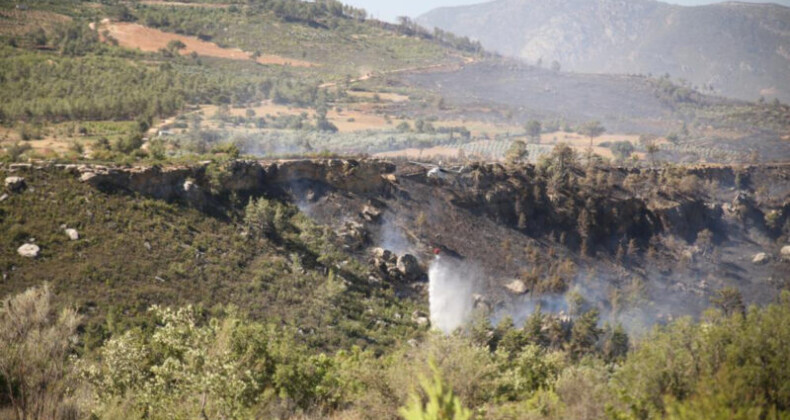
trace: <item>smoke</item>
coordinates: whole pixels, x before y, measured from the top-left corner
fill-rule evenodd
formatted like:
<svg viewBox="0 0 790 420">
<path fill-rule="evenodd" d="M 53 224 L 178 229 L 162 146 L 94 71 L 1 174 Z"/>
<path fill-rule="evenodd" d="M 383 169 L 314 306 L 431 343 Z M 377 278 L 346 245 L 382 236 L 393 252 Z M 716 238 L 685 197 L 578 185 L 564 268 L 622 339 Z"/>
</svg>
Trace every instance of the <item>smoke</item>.
<svg viewBox="0 0 790 420">
<path fill-rule="evenodd" d="M 445 333 L 449 333 L 469 322 L 473 314 L 474 304 L 474 295 L 481 275 L 477 268 L 469 264 L 450 258 L 437 256 L 429 268 L 429 298 L 431 322 L 434 327 Z"/>
<path fill-rule="evenodd" d="M 492 325 L 497 325 L 500 321 L 506 317 L 510 317 L 514 324 L 520 327 L 527 319 L 539 306 L 542 313 L 549 313 L 553 314 L 568 313 L 568 305 L 565 295 L 557 294 L 545 295 L 532 297 L 531 295 L 527 294 L 514 298 L 510 301 L 499 307 L 493 312 L 490 318 Z"/>
<path fill-rule="evenodd" d="M 540 307 L 542 313 L 574 317 L 593 309 L 599 310 L 599 324 L 622 325 L 631 336 L 640 336 L 649 331 L 653 325 L 670 321 L 674 314 L 685 313 L 676 306 L 660 300 L 651 300 L 646 297 L 615 310 L 608 298 L 610 287 L 606 281 L 595 276 L 579 275 L 574 282 L 574 286 L 565 294 L 535 295 L 527 294 L 516 296 L 510 295 L 507 299 L 487 303 L 492 310 L 489 318 L 492 325 L 497 325 L 502 319 L 509 317 L 517 327 L 522 326 L 526 319 Z M 450 333 L 464 326 L 471 321 L 475 312 L 477 294 L 483 291 L 483 280 L 487 278 L 480 268 L 470 262 L 444 256 L 435 258 L 429 268 L 429 298 L 431 323 L 437 329 L 445 333 Z"/>
<path fill-rule="evenodd" d="M 413 252 L 413 246 L 406 236 L 401 228 L 392 220 L 392 216 L 388 213 L 384 216 L 379 235 L 380 235 L 379 242 L 381 247 L 399 255 Z"/>
</svg>

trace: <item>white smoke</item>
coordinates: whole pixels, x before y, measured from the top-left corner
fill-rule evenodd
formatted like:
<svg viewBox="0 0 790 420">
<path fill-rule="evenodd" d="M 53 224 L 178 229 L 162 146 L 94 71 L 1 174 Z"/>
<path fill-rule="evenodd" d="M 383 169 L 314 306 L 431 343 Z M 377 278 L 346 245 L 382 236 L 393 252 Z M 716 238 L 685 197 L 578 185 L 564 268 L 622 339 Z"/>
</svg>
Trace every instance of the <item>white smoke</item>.
<svg viewBox="0 0 790 420">
<path fill-rule="evenodd" d="M 413 247 L 401 228 L 396 223 L 393 216 L 389 214 L 385 214 L 381 228 L 379 233 L 380 237 L 379 241 L 381 247 L 399 255 L 413 252 Z"/>
<path fill-rule="evenodd" d="M 432 263 L 429 269 L 429 298 L 431 322 L 434 327 L 445 333 L 449 333 L 469 322 L 473 314 L 474 302 L 473 296 L 479 278 L 479 271 L 470 265 L 454 259 L 437 257 Z"/>
</svg>

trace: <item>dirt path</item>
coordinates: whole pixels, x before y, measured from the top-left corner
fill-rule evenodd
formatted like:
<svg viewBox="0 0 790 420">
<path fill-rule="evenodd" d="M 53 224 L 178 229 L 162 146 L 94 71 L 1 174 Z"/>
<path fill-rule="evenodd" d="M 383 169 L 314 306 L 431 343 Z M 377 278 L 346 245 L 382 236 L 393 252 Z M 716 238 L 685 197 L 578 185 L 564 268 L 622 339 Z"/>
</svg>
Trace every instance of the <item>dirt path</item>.
<svg viewBox="0 0 790 420">
<path fill-rule="evenodd" d="M 134 23 L 109 22 L 104 21 L 101 28 L 109 31 L 110 35 L 118 41 L 121 46 L 128 48 L 138 48 L 143 51 L 154 52 L 166 47 L 169 42 L 176 40 L 183 42 L 187 47 L 180 51 L 185 55 L 194 52 L 202 56 L 206 56 L 238 60 L 251 60 L 249 53 L 237 48 L 223 48 L 213 43 L 200 40 L 195 37 L 180 35 L 159 30 Z M 311 67 L 317 64 L 305 61 L 269 54 L 263 54 L 255 60 L 259 64 L 304 67 Z"/>
</svg>

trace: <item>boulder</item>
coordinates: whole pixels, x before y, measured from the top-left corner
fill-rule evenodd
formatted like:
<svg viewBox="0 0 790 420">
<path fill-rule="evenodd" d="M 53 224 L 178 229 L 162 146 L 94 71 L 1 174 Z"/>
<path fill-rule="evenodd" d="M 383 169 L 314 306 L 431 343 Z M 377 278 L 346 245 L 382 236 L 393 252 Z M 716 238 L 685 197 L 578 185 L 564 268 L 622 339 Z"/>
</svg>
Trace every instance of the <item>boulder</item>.
<svg viewBox="0 0 790 420">
<path fill-rule="evenodd" d="M 354 221 L 347 221 L 342 228 L 338 231 L 338 235 L 347 247 L 354 249 L 360 249 L 368 240 L 368 234 L 363 225 Z"/>
<path fill-rule="evenodd" d="M 83 182 L 91 184 L 92 180 L 96 179 L 97 175 L 96 173 L 92 172 L 84 172 L 80 175 L 79 179 L 82 183 Z"/>
<path fill-rule="evenodd" d="M 183 184 L 183 188 L 184 192 L 188 193 L 194 191 L 198 189 L 198 187 L 193 180 L 189 179 L 187 179 Z"/>
<path fill-rule="evenodd" d="M 11 171 L 26 170 L 31 170 L 34 166 L 30 163 L 13 163 L 9 165 L 9 170 Z"/>
<path fill-rule="evenodd" d="M 5 177 L 5 188 L 12 192 L 20 192 L 26 188 L 26 183 L 24 178 L 16 176 Z"/>
<path fill-rule="evenodd" d="M 783 260 L 790 260 L 790 245 L 786 245 L 781 249 L 780 253 Z"/>
<path fill-rule="evenodd" d="M 362 210 L 361 214 L 362 214 L 363 218 L 369 222 L 377 222 L 381 219 L 382 211 L 370 205 L 365 205 Z"/>
<path fill-rule="evenodd" d="M 37 258 L 40 252 L 40 249 L 37 245 L 33 244 L 25 244 L 20 246 L 17 251 L 20 256 L 28 258 Z"/>
<path fill-rule="evenodd" d="M 389 261 L 392 257 L 393 255 L 391 251 L 385 249 L 380 247 L 375 247 L 377 248 L 373 248 L 371 253 L 374 258 L 380 259 L 385 261 Z"/>
<path fill-rule="evenodd" d="M 79 240 L 80 236 L 77 230 L 72 228 L 67 228 L 69 229 L 65 229 L 65 232 L 71 241 L 74 241 Z"/>
<path fill-rule="evenodd" d="M 402 256 L 398 257 L 397 263 L 396 267 L 403 277 L 407 280 L 415 280 L 422 276 L 422 271 L 419 265 L 417 258 L 410 254 L 405 254 Z"/>
<path fill-rule="evenodd" d="M 759 265 L 761 265 L 765 264 L 770 261 L 770 256 L 766 253 L 762 252 L 754 255 L 753 260 L 752 258 L 752 263 Z"/>
<path fill-rule="evenodd" d="M 528 290 L 527 286 L 523 281 L 516 279 L 507 284 L 505 288 L 512 293 L 517 295 L 521 295 L 525 294 Z"/>
<path fill-rule="evenodd" d="M 420 326 L 426 326 L 430 324 L 430 321 L 428 315 L 421 311 L 417 310 L 412 313 L 411 320 Z"/>
</svg>

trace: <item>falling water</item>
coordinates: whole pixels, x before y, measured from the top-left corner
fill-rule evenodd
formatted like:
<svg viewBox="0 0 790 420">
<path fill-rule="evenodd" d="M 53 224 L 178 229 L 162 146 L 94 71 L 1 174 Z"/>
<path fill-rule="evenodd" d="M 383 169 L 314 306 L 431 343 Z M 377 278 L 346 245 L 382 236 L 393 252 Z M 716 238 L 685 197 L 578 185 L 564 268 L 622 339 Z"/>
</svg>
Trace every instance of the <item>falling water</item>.
<svg viewBox="0 0 790 420">
<path fill-rule="evenodd" d="M 430 315 L 432 326 L 445 333 L 449 333 L 462 326 L 470 320 L 473 310 L 473 296 L 475 285 L 475 270 L 467 264 L 451 259 L 437 256 L 429 268 L 429 293 Z"/>
</svg>

